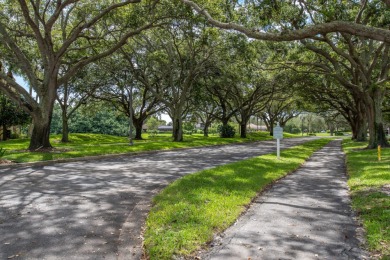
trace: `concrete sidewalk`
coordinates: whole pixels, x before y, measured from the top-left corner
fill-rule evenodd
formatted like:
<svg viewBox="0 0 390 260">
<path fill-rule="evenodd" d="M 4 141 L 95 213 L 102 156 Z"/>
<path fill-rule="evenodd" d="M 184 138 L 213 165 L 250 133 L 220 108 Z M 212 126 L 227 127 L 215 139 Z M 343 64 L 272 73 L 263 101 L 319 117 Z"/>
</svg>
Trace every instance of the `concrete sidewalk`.
<svg viewBox="0 0 390 260">
<path fill-rule="evenodd" d="M 298 259 L 368 259 L 368 254 L 360 248 L 360 241 L 357 237 L 358 226 L 350 206 L 350 200 L 346 180 L 344 161 L 344 155 L 341 150 L 340 145 L 341 141 L 332 141 L 329 145 L 314 154 L 310 160 L 297 171 L 278 182 L 268 191 L 257 198 L 246 213 L 231 227 L 213 241 L 211 250 L 202 255 L 201 259 Z"/>
</svg>

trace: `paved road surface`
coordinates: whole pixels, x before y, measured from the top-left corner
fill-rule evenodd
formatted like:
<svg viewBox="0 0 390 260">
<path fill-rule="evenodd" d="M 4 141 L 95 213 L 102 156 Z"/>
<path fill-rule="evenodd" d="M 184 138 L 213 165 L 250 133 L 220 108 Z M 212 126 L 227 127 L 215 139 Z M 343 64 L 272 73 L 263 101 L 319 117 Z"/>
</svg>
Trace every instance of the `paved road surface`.
<svg viewBox="0 0 390 260">
<path fill-rule="evenodd" d="M 118 259 L 139 259 L 142 253 L 139 235 L 148 209 L 151 197 L 173 180 L 191 172 L 275 151 L 275 142 L 268 141 L 259 143 L 162 152 L 132 156 L 122 156 L 106 159 L 61 163 L 44 166 L 25 166 L 13 168 L 0 168 L 0 259 Z M 284 139 L 281 146 L 292 146 L 314 138 Z"/>
<path fill-rule="evenodd" d="M 257 198 L 246 214 L 241 217 L 236 223 L 213 242 L 214 248 L 202 256 L 202 259 L 224 260 L 235 259 L 297 259 L 301 260 L 308 259 L 368 259 L 367 254 L 359 248 L 359 242 L 356 238 L 357 224 L 354 220 L 350 205 L 344 165 L 344 156 L 340 148 L 340 141 L 332 141 L 329 145 L 317 152 L 302 168 L 278 182 L 269 191 Z"/>
</svg>

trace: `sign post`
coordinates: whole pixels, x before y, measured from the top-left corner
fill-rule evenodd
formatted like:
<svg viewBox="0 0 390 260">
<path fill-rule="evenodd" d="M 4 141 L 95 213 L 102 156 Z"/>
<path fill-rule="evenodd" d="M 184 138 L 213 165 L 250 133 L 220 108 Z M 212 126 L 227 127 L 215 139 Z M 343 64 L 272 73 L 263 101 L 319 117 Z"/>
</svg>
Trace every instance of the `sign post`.
<svg viewBox="0 0 390 260">
<path fill-rule="evenodd" d="M 280 139 L 283 139 L 283 129 L 284 128 L 280 127 L 279 123 L 277 123 L 277 126 L 273 128 L 273 138 L 277 140 L 277 158 L 279 161 L 280 157 Z"/>
</svg>

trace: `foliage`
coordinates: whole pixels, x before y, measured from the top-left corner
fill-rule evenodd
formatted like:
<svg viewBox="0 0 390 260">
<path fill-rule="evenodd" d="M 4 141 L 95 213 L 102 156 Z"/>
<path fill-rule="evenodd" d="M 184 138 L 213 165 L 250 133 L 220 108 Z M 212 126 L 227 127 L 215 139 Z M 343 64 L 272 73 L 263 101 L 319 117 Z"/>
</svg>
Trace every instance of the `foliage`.
<svg viewBox="0 0 390 260">
<path fill-rule="evenodd" d="M 5 155 L 6 149 L 2 148 L 0 148 L 0 158 L 1 158 Z"/>
<path fill-rule="evenodd" d="M 376 150 L 362 149 L 368 144 L 365 142 L 355 142 L 348 140 L 344 140 L 343 144 L 343 148 L 347 155 L 346 161 L 347 165 L 347 170 L 349 177 L 348 184 L 351 190 L 353 208 L 357 211 L 362 221 L 366 231 L 366 236 L 369 248 L 374 254 L 379 252 L 385 257 L 390 255 L 390 198 L 389 193 L 390 185 L 390 148 L 382 149 L 382 156 L 381 161 L 378 161 Z"/>
<path fill-rule="evenodd" d="M 235 128 L 228 124 L 226 125 L 220 125 L 217 127 L 217 131 L 218 131 L 220 137 L 225 138 L 231 138 L 235 136 Z"/>
<path fill-rule="evenodd" d="M 157 130 L 149 130 L 148 128 L 147 133 L 148 133 L 150 138 L 156 137 L 159 133 L 159 131 Z"/>
<path fill-rule="evenodd" d="M 300 127 L 299 127 L 293 123 L 288 123 L 283 127 L 283 131 L 294 134 L 297 134 L 301 132 L 301 131 Z"/>
<path fill-rule="evenodd" d="M 27 113 L 24 112 L 21 108 L 14 104 L 11 100 L 1 93 L 0 94 L 0 126 L 7 128 L 6 127 L 14 125 L 25 124 L 30 120 L 30 118 Z"/>
<path fill-rule="evenodd" d="M 212 240 L 214 234 L 222 231 L 232 224 L 256 195 L 269 184 L 298 168 L 312 153 L 326 144 L 331 140 L 320 139 L 282 151 L 282 160 L 277 160 L 274 154 L 262 156 L 206 170 L 186 176 L 172 183 L 153 199 L 154 205 L 147 218 L 145 236 L 145 247 L 150 259 L 174 259 L 176 255 L 188 256 L 203 245 Z"/>
<path fill-rule="evenodd" d="M 114 53 L 131 38 L 145 30 L 158 25 L 161 16 L 165 17 L 166 6 L 160 9 L 161 5 L 157 5 L 155 0 L 145 1 L 116 1 L 103 1 L 21 1 L 17 2 L 1 1 L 0 6 L 1 11 L 0 20 L 0 35 L 1 61 L 5 60 L 8 69 L 16 71 L 30 84 L 31 92 L 27 91 L 23 86 L 3 73 L 0 73 L 0 88 L 6 92 L 9 97 L 19 104 L 34 117 L 34 126 L 29 149 L 50 148 L 49 134 L 51 117 L 53 106 L 59 87 L 65 84 L 78 72 L 90 64 Z"/>
<path fill-rule="evenodd" d="M 193 133 L 191 132 L 195 131 L 195 126 L 193 122 L 184 122 L 183 125 L 183 129 L 188 132 L 189 132 Z"/>
<path fill-rule="evenodd" d="M 146 125 L 147 123 L 147 129 L 151 131 L 157 131 L 160 123 L 159 124 L 159 120 L 155 117 L 151 117 L 147 120 Z"/>
<path fill-rule="evenodd" d="M 20 137 L 21 136 L 17 133 L 11 133 L 10 138 L 11 139 L 19 139 Z"/>
<path fill-rule="evenodd" d="M 124 115 L 101 103 L 93 103 L 86 107 L 82 107 L 74 112 L 73 117 L 69 121 L 69 133 L 89 133 L 104 134 L 122 136 L 128 136 L 128 125 L 129 127 L 128 119 Z M 61 119 L 62 120 L 60 108 L 57 105 L 54 110 L 52 122 L 51 132 L 55 134 L 61 133 L 62 129 Z"/>
</svg>

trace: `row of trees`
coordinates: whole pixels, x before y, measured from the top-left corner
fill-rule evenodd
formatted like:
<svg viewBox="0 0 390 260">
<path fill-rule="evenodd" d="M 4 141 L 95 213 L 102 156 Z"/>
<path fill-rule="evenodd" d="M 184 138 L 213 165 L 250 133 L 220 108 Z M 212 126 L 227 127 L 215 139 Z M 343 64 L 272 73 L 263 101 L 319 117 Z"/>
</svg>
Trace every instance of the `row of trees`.
<svg viewBox="0 0 390 260">
<path fill-rule="evenodd" d="M 352 127 L 355 139 L 364 140 L 367 126 L 370 133 L 370 147 L 387 144 L 383 129 L 383 106 L 389 91 L 389 14 L 385 2 L 375 1 L 350 2 L 326 1 L 328 3 L 283 1 L 201 1 L 197 4 L 192 1 L 135 0 L 121 1 L 28 1 L 20 0 L 17 4 L 1 1 L 0 28 L 0 40 L 1 60 L 8 70 L 23 76 L 31 88 L 27 90 L 4 72 L 0 72 L 0 90 L 31 115 L 34 125 L 29 150 L 51 147 L 49 136 L 53 107 L 56 100 L 61 105 L 63 122 L 63 141 L 67 141 L 67 122 L 77 108 L 92 98 L 106 100 L 130 117 L 137 131 L 137 138 L 141 138 L 142 123 L 151 115 L 165 110 L 172 118 L 174 141 L 183 141 L 183 118 L 198 116 L 205 124 L 205 134 L 212 120 L 219 119 L 225 126 L 234 116 L 241 126 L 241 135 L 245 137 L 247 123 L 251 115 L 261 113 L 271 127 L 276 120 L 282 122 L 297 114 L 296 107 L 306 105 L 302 98 L 313 100 L 319 110 L 335 110 L 346 118 Z M 242 34 L 254 39 L 289 42 L 269 44 L 264 42 L 250 40 Z M 214 29 L 210 25 L 238 31 L 244 34 Z M 269 115 L 278 110 L 278 119 Z M 192 8 L 202 15 L 197 17 Z"/>
</svg>

